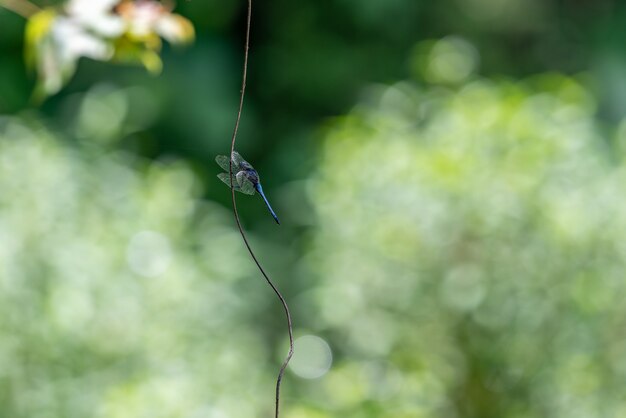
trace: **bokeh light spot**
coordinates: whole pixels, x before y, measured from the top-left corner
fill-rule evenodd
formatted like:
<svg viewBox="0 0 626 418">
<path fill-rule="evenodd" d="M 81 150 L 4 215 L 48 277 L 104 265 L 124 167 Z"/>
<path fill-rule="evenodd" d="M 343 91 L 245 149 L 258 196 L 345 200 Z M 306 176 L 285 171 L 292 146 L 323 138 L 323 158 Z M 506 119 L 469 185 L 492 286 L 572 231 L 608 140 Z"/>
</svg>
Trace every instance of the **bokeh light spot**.
<svg viewBox="0 0 626 418">
<path fill-rule="evenodd" d="M 295 352 L 293 358 L 290 363 L 290 368 L 296 375 L 305 379 L 313 379 L 318 378 L 326 374 L 330 369 L 332 362 L 332 352 L 327 342 L 321 338 L 313 335 L 306 335 L 296 339 L 295 344 Z"/>
<path fill-rule="evenodd" d="M 169 241 L 166 237 L 157 232 L 151 231 L 141 231 L 131 238 L 127 251 L 127 261 L 132 271 L 141 276 L 150 278 L 159 276 L 167 270 L 171 261 L 171 251 Z"/>
<path fill-rule="evenodd" d="M 426 79 L 432 82 L 457 83 L 462 81 L 469 77 L 475 70 L 478 64 L 478 54 L 474 46 L 462 38 L 456 37 L 448 37 L 436 42 L 430 52 L 425 70 Z"/>
<path fill-rule="evenodd" d="M 109 85 L 97 85 L 87 93 L 82 101 L 76 124 L 76 135 L 91 141 L 110 142 L 118 138 L 128 112 L 128 98 L 124 91 L 115 88 Z"/>
<path fill-rule="evenodd" d="M 452 308 L 462 311 L 471 310 L 478 306 L 485 296 L 486 292 L 482 282 L 481 273 L 478 269 L 472 266 L 465 266 L 453 270 L 448 274 L 443 282 L 441 290 L 441 296 L 444 303 Z"/>
</svg>

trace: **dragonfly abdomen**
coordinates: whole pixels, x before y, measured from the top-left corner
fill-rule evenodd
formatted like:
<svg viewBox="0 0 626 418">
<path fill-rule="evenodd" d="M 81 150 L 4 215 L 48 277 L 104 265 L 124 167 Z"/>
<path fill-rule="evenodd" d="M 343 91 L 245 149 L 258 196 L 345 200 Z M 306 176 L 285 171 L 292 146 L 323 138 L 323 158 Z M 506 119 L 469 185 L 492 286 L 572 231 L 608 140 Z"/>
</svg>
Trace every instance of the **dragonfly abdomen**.
<svg viewBox="0 0 626 418">
<path fill-rule="evenodd" d="M 277 216 L 273 210 L 263 191 L 261 184 L 257 182 L 254 186 L 256 190 L 263 199 L 270 213 L 276 222 L 276 223 L 280 225 L 280 222 Z"/>
</svg>

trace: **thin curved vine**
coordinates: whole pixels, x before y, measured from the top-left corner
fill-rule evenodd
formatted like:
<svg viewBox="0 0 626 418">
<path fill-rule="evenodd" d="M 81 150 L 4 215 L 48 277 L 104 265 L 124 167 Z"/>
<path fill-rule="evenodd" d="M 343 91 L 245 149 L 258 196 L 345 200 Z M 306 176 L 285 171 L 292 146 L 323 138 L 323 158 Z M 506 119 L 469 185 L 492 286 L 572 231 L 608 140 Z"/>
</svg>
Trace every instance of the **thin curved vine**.
<svg viewBox="0 0 626 418">
<path fill-rule="evenodd" d="M 235 191 L 233 181 L 232 157 L 229 163 L 230 183 L 233 211 L 238 229 L 246 247 L 250 255 L 261 273 L 280 301 L 284 309 L 287 321 L 289 340 L 289 351 L 281 367 L 276 381 L 275 408 L 275 418 L 279 418 L 280 394 L 280 387 L 285 370 L 294 352 L 294 346 L 291 315 L 286 301 L 279 290 L 272 281 L 261 265 L 250 245 L 240 220 L 237 208 Z M 242 81 L 239 106 L 235 124 L 231 141 L 231 151 L 230 156 L 234 152 L 237 134 L 242 113 L 246 86 L 248 62 L 250 43 L 250 37 L 252 6 L 252 0 L 248 0 L 244 57 Z"/>
</svg>

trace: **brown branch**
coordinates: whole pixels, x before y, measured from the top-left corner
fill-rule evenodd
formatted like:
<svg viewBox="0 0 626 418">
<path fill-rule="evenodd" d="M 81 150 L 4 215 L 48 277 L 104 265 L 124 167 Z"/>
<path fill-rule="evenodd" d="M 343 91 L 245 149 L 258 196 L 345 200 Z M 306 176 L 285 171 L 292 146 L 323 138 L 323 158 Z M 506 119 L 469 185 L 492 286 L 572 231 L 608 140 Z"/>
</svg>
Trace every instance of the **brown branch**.
<svg viewBox="0 0 626 418">
<path fill-rule="evenodd" d="M 275 418 L 279 418 L 280 392 L 281 382 L 286 368 L 294 352 L 294 346 L 291 315 L 286 301 L 279 290 L 272 281 L 259 262 L 248 241 L 247 237 L 241 224 L 237 208 L 235 191 L 233 181 L 232 153 L 234 152 L 236 139 L 243 108 L 247 77 L 248 60 L 250 43 L 250 36 L 252 5 L 252 0 L 248 0 L 245 46 L 243 70 L 242 83 L 240 94 L 240 102 L 231 142 L 231 150 L 229 164 L 230 182 L 233 210 L 238 229 L 248 251 L 259 270 L 280 301 L 285 312 L 287 323 L 289 339 L 289 350 L 286 358 L 280 368 L 276 383 L 275 412 Z"/>
<path fill-rule="evenodd" d="M 27 19 L 29 18 L 40 10 L 38 6 L 26 0 L 0 0 L 0 6 L 17 14 Z"/>
</svg>

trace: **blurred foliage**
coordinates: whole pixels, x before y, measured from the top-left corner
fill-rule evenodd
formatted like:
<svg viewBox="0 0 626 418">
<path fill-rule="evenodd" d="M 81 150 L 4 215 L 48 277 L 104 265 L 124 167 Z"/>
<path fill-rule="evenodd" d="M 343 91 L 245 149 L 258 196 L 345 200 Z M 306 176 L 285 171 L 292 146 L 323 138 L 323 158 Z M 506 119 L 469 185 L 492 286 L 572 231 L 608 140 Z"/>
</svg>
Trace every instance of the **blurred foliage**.
<svg viewBox="0 0 626 418">
<path fill-rule="evenodd" d="M 626 7 L 618 1 L 454 0 L 419 2 L 412 0 L 282 0 L 254 5 L 249 91 L 238 148 L 257 168 L 283 225 L 275 228 L 260 200 L 239 198 L 242 217 L 261 260 L 291 303 L 296 333 L 296 355 L 285 379 L 283 405 L 286 418 L 356 417 L 430 418 L 623 417 L 626 405 L 621 387 L 626 379 L 624 244 L 626 123 L 623 119 L 626 61 L 623 45 Z M 214 156 L 227 150 L 238 98 L 245 2 L 181 1 L 176 10 L 195 24 L 198 42 L 184 51 L 163 50 L 163 76 L 147 77 L 141 70 L 81 60 L 75 77 L 64 90 L 35 111 L 27 101 L 34 81 L 28 78 L 22 58 L 24 21 L 0 9 L 0 115 L 0 151 L 0 417 L 270 417 L 275 375 L 285 353 L 286 334 L 281 310 L 245 253 L 228 210 L 228 192 L 215 178 Z"/>
<path fill-rule="evenodd" d="M 571 78 L 547 74 L 522 82 L 495 82 L 478 78 L 455 89 L 421 88 L 409 83 L 370 89 L 367 99 L 348 116 L 333 121 L 324 145 L 319 170 L 309 188 L 319 222 L 306 263 L 317 284 L 310 291 L 311 310 L 305 317 L 332 339 L 339 360 L 324 381 L 327 407 L 335 408 L 331 416 L 448 417 L 618 417 L 626 413 L 626 404 L 619 382 L 626 380 L 624 327 L 625 261 L 622 231 L 626 226 L 626 202 L 621 191 L 626 178 L 620 152 L 617 163 L 610 155 L 594 121 L 595 103 L 587 91 Z"/>
<path fill-rule="evenodd" d="M 3 119 L 0 136 L 0 416 L 13 417 L 198 417 L 253 416 L 255 410 L 269 412 L 273 369 L 258 366 L 270 363 L 267 344 L 254 319 L 269 302 L 262 283 L 248 280 L 255 273 L 240 245 L 237 231 L 228 226 L 231 214 L 213 203 L 197 200 L 200 189 L 188 167 L 180 161 L 147 163 L 116 152 L 107 152 L 88 146 L 72 149 L 43 127 L 13 119 Z"/>
<path fill-rule="evenodd" d="M 593 119 L 596 102 L 578 82 L 559 75 L 543 75 L 521 82 L 470 79 L 456 87 L 421 87 L 409 82 L 371 87 L 353 112 L 328 124 L 317 171 L 304 187 L 316 215 L 303 243 L 289 250 L 256 232 L 255 244 L 287 289 L 296 318 L 298 349 L 285 389 L 286 417 L 366 416 L 371 417 L 620 417 L 626 410 L 619 382 L 626 379 L 623 299 L 626 295 L 622 230 L 626 225 L 622 188 L 626 175 L 621 159 L 622 129 L 618 130 L 612 153 Z M 244 253 L 227 210 L 199 198 L 203 193 L 191 170 L 181 161 L 143 161 L 86 140 L 72 145 L 32 122 L 4 119 L 0 143 L 1 331 L 0 346 L 2 415 L 16 417 L 269 416 L 271 385 L 284 336 L 278 309 Z M 82 102 L 114 103 L 110 96 L 129 94 L 97 87 Z M 282 201 L 296 200 L 293 189 L 284 191 Z M 88 127 L 91 113 L 80 113 L 89 120 L 75 124 Z M 296 272 L 286 284 L 289 263 Z"/>
</svg>

